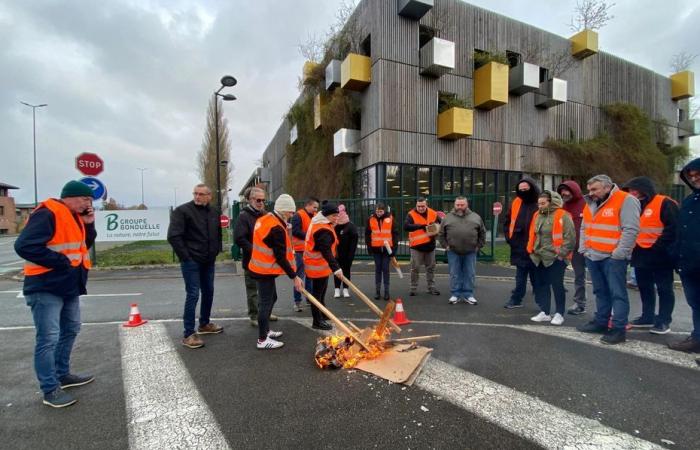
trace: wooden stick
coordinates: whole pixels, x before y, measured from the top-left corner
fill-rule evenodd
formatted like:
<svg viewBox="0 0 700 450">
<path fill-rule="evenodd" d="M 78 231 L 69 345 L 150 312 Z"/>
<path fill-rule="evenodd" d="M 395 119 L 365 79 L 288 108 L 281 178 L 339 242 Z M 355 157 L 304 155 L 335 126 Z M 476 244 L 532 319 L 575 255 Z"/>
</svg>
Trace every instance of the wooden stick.
<svg viewBox="0 0 700 450">
<path fill-rule="evenodd" d="M 359 333 L 363 330 L 361 329 L 352 322 L 350 321 L 348 321 L 348 323 L 350 326 L 350 327 L 354 329 L 354 331 L 358 332 Z"/>
<path fill-rule="evenodd" d="M 440 337 L 439 333 L 438 335 L 434 335 L 420 336 L 407 338 L 393 339 L 386 342 L 391 343 L 417 342 L 424 341 L 435 339 Z"/>
<path fill-rule="evenodd" d="M 353 340 L 363 347 L 365 350 L 370 351 L 367 345 L 355 334 L 340 320 L 329 310 L 322 304 L 310 293 L 306 289 L 302 289 L 302 293 L 307 297 L 307 299 L 332 321 L 347 335 L 353 338 Z"/>
<path fill-rule="evenodd" d="M 379 317 L 382 317 L 383 311 L 375 304 L 356 286 L 346 277 L 343 274 L 341 279 L 344 283 L 350 287 L 353 292 L 358 295 L 363 302 Z M 401 333 L 401 328 L 394 323 L 393 321 L 389 320 L 389 323 L 394 330 L 398 333 Z"/>
<path fill-rule="evenodd" d="M 382 316 L 379 323 L 376 328 L 376 334 L 383 337 L 389 318 L 394 310 L 395 306 L 395 301 L 389 301 L 386 306 Z"/>
</svg>

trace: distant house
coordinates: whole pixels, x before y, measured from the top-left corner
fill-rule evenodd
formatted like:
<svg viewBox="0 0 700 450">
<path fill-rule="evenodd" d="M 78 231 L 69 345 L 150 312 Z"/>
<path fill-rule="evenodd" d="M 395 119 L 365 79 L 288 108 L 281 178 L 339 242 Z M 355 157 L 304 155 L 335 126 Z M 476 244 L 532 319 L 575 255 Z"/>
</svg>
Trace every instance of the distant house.
<svg viewBox="0 0 700 450">
<path fill-rule="evenodd" d="M 15 208 L 16 212 L 16 221 L 17 225 L 25 223 L 27 219 L 30 214 L 35 208 L 34 203 L 17 203 Z"/>
<path fill-rule="evenodd" d="M 9 194 L 10 189 L 19 189 L 18 187 L 0 182 L 0 234 L 17 234 L 17 223 L 16 208 L 14 199 Z"/>
</svg>

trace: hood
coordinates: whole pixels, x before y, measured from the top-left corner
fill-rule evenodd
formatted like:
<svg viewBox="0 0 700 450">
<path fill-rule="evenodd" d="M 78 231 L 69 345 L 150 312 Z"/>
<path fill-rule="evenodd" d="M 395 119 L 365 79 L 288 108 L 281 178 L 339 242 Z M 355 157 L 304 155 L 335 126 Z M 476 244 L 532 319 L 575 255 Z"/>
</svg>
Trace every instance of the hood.
<svg viewBox="0 0 700 450">
<path fill-rule="evenodd" d="M 556 192 L 548 190 L 543 191 L 545 192 L 549 192 L 551 197 L 551 201 L 549 206 L 544 213 L 550 213 L 554 211 L 563 207 L 563 200 L 561 196 Z"/>
<path fill-rule="evenodd" d="M 518 181 L 518 185 L 522 182 L 527 182 L 530 186 L 530 190 L 526 192 L 521 192 L 517 190 L 517 184 L 515 188 L 516 195 L 525 203 L 536 203 L 540 193 L 540 190 L 535 180 L 529 177 L 524 177 Z"/>
<path fill-rule="evenodd" d="M 689 181 L 686 177 L 687 171 L 692 170 L 700 170 L 700 158 L 696 158 L 684 166 L 680 173 L 680 177 L 683 182 L 687 185 L 694 191 L 700 191 L 700 189 L 695 188 Z"/>
<path fill-rule="evenodd" d="M 561 188 L 565 188 L 571 191 L 573 197 L 571 201 L 575 201 L 583 198 L 582 191 L 579 185 L 576 181 L 572 180 L 566 180 L 561 183 L 557 188 L 557 193 L 560 193 Z"/>
<path fill-rule="evenodd" d="M 321 213 L 319 212 L 315 214 L 311 220 L 311 224 L 325 223 L 326 224 L 330 223 L 330 221 Z"/>
<path fill-rule="evenodd" d="M 631 190 L 635 190 L 641 193 L 645 196 L 644 200 L 649 201 L 657 194 L 656 189 L 653 182 L 649 177 L 641 176 L 630 179 L 621 189 L 626 192 L 628 192 Z"/>
</svg>

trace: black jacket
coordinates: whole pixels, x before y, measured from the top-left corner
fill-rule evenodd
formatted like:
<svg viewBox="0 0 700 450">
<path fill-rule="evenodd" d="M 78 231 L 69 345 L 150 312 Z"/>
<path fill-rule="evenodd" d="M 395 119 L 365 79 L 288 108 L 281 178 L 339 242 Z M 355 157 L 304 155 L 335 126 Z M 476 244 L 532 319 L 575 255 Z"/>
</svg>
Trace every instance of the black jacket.
<svg viewBox="0 0 700 450">
<path fill-rule="evenodd" d="M 664 227 L 662 234 L 650 248 L 643 248 L 636 245 L 632 253 L 631 264 L 634 267 L 647 268 L 674 268 L 673 252 L 676 240 L 678 215 L 679 209 L 676 203 L 670 199 L 664 199 L 661 206 L 660 217 Z M 647 177 L 636 177 L 631 179 L 621 188 L 626 191 L 635 190 L 645 195 L 645 198 L 640 201 L 641 209 L 641 214 L 644 214 L 644 210 L 657 193 L 654 185 L 651 179 Z"/>
<path fill-rule="evenodd" d="M 509 208 L 504 216 L 503 233 L 506 238 L 506 242 L 510 245 L 510 264 L 518 266 L 530 266 L 532 262 L 527 252 L 527 244 L 529 237 L 529 228 L 533 215 L 538 209 L 537 200 L 540 194 L 540 190 L 534 180 L 528 177 L 525 177 L 517 183 L 526 182 L 530 185 L 530 190 L 525 192 L 517 191 L 516 185 L 516 195 L 523 201 L 517 218 L 512 236 L 508 236 L 511 217 L 511 209 Z"/>
<path fill-rule="evenodd" d="M 293 215 L 290 221 L 292 228 L 292 236 L 305 241 L 306 235 L 306 231 L 302 229 L 302 220 L 299 214 L 306 214 L 310 220 L 314 216 L 307 213 L 305 209 L 302 208 L 302 212 L 298 212 Z"/>
<path fill-rule="evenodd" d="M 344 224 L 335 226 L 335 231 L 339 241 L 337 249 L 338 259 L 339 261 L 352 262 L 354 259 L 359 238 L 357 227 L 351 222 L 349 222 Z"/>
<path fill-rule="evenodd" d="M 267 237 L 262 240 L 268 247 L 272 249 L 276 262 L 285 272 L 290 279 L 294 279 L 296 276 L 296 272 L 287 260 L 286 233 L 289 231 L 284 231 L 277 227 L 273 227 L 270 231 Z M 251 271 L 250 273 L 252 278 L 263 279 L 275 278 L 279 275 L 262 275 Z M 275 213 L 273 213 L 278 221 L 286 230 L 287 224 Z"/>
<path fill-rule="evenodd" d="M 678 227 L 678 235 L 676 244 L 677 266 L 681 275 L 689 275 L 700 276 L 700 231 L 700 189 L 695 188 L 686 178 L 685 172 L 689 170 L 700 170 L 700 158 L 696 158 L 687 164 L 681 172 L 680 178 L 691 188 L 692 192 L 682 202 L 679 216 Z"/>
<path fill-rule="evenodd" d="M 265 212 L 256 210 L 256 209 L 249 205 L 242 209 L 234 228 L 234 241 L 242 251 L 242 266 L 246 271 L 251 257 L 252 251 L 253 231 L 255 223 Z"/>
<path fill-rule="evenodd" d="M 385 213 L 380 220 L 375 214 L 370 215 L 366 223 L 365 230 L 365 243 L 367 248 L 368 254 L 373 254 L 388 253 L 384 246 L 378 247 L 371 247 L 371 232 L 370 221 L 375 220 L 379 220 L 383 221 L 392 216 L 392 225 L 391 230 L 393 246 L 392 247 L 392 255 L 396 254 L 399 238 L 398 229 L 395 218 L 389 213 Z"/>
<path fill-rule="evenodd" d="M 415 224 L 410 212 L 408 213 L 404 225 L 404 231 L 411 232 L 422 229 L 426 229 L 426 225 Z M 430 252 L 436 249 L 436 236 L 432 236 L 429 242 L 413 247 L 413 249 L 423 252 Z M 420 213 L 414 208 L 413 211 L 420 215 L 424 218 L 427 218 L 428 211 L 422 214 Z M 441 223 L 440 217 L 437 217 L 436 222 Z"/>
<path fill-rule="evenodd" d="M 320 252 L 330 267 L 331 271 L 335 272 L 340 268 L 339 264 L 332 252 L 332 245 L 335 239 L 332 232 L 326 229 L 320 229 L 313 233 L 314 235 L 314 248 L 311 250 Z"/>
<path fill-rule="evenodd" d="M 193 200 L 177 207 L 172 213 L 168 233 L 168 241 L 172 246 L 180 261 L 193 260 L 201 264 L 214 263 L 220 250 L 222 235 L 218 210 L 210 205 L 202 206 L 196 206 Z"/>
<path fill-rule="evenodd" d="M 24 282 L 23 295 L 45 292 L 64 298 L 69 298 L 86 294 L 86 287 L 88 272 L 83 266 L 72 267 L 68 258 L 64 255 L 49 249 L 46 244 L 52 239 L 55 232 L 56 222 L 54 213 L 49 209 L 42 207 L 31 214 L 25 227 L 14 244 L 15 251 L 22 258 L 31 262 L 54 270 L 38 275 L 26 276 Z M 89 249 L 93 246 L 96 236 L 94 224 L 85 224 L 86 234 L 86 244 Z M 76 221 L 81 220 L 78 216 L 74 216 Z"/>
</svg>

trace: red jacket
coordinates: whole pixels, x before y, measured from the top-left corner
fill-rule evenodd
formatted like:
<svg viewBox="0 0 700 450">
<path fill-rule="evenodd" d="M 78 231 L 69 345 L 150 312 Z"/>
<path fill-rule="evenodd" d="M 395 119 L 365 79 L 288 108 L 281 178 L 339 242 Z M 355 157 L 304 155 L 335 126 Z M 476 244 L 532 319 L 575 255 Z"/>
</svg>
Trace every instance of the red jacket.
<svg viewBox="0 0 700 450">
<path fill-rule="evenodd" d="M 586 203 L 583 197 L 581 189 L 577 182 L 570 180 L 562 182 L 557 188 L 557 192 L 561 195 L 561 189 L 566 188 L 572 193 L 573 197 L 572 199 L 564 203 L 563 208 L 566 211 L 570 214 L 573 220 L 576 233 L 576 249 L 578 249 L 580 237 L 580 231 L 583 215 L 583 210 L 586 204 Z"/>
</svg>

